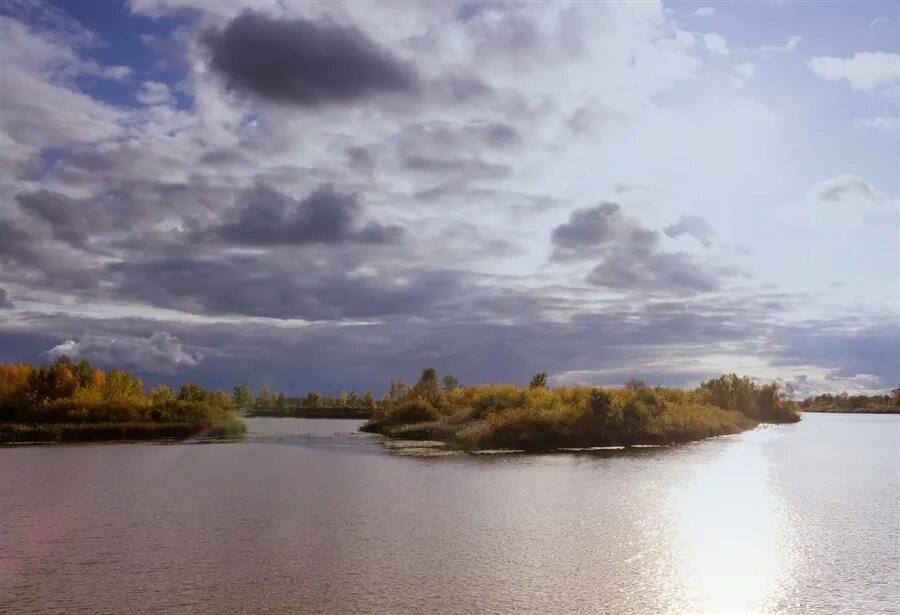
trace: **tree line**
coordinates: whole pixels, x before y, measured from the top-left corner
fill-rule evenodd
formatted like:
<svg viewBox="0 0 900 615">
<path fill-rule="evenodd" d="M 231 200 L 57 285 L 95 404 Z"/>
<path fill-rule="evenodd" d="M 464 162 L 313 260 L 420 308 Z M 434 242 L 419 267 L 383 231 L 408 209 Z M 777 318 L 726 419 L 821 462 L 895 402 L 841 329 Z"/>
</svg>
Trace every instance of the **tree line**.
<svg viewBox="0 0 900 615">
<path fill-rule="evenodd" d="M 273 391 L 266 385 L 262 385 L 256 395 L 247 385 L 234 386 L 232 397 L 235 408 L 245 413 L 260 416 L 272 416 L 337 415 L 346 414 L 363 417 L 369 416 L 379 403 L 370 391 L 360 394 L 355 391 L 341 393 L 337 395 L 323 395 L 317 392 L 310 392 L 304 396 L 296 397 L 289 397 Z"/>
<path fill-rule="evenodd" d="M 836 394 L 823 394 L 809 397 L 800 402 L 800 407 L 803 411 L 812 412 L 861 412 L 884 413 L 900 413 L 900 386 L 891 390 L 890 394 L 878 395 L 851 395 L 846 392 Z"/>
<path fill-rule="evenodd" d="M 75 363 L 66 356 L 59 356 L 52 364 L 0 363 L 0 423 L 5 424 L 0 433 L 0 441 L 16 441 L 29 438 L 61 440 L 170 437 L 187 437 L 202 432 L 210 436 L 231 436 L 243 434 L 246 428 L 234 412 L 232 396 L 220 390 L 209 391 L 197 383 L 185 383 L 176 391 L 166 385 L 159 385 L 147 391 L 141 379 L 121 369 L 104 370 L 93 366 L 85 359 Z"/>
</svg>

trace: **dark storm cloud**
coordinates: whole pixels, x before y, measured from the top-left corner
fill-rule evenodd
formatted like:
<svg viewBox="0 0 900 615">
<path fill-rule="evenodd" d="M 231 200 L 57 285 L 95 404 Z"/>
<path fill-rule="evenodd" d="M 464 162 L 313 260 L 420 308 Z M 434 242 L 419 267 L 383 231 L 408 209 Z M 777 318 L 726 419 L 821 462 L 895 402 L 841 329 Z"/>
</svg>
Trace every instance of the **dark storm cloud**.
<svg viewBox="0 0 900 615">
<path fill-rule="evenodd" d="M 35 249 L 33 238 L 18 224 L 10 220 L 0 221 L 0 260 L 7 266 L 26 266 L 34 264 L 41 260 L 40 256 Z"/>
<path fill-rule="evenodd" d="M 680 253 L 656 253 L 647 255 L 630 252 L 626 250 L 609 256 L 589 272 L 586 279 L 592 285 L 616 289 L 660 291 L 683 293 L 715 291 L 719 288 L 719 281 L 714 275 L 704 270 L 688 255 Z"/>
<path fill-rule="evenodd" d="M 119 176 L 115 166 L 110 173 L 71 177 L 62 176 L 65 182 L 84 187 L 90 183 L 97 184 L 98 191 L 90 197 L 74 198 L 55 190 L 42 189 L 16 194 L 15 199 L 25 217 L 20 220 L 21 228 L 36 238 L 42 239 L 48 227 L 56 240 L 76 249 L 104 253 L 110 242 L 120 235 L 138 233 L 167 218 L 182 217 L 186 211 L 196 215 L 203 209 L 217 206 L 225 194 L 232 192 L 228 188 L 212 190 L 201 180 L 192 180 L 188 183 L 169 183 L 147 180 L 137 180 Z"/>
<path fill-rule="evenodd" d="M 513 144 L 519 141 L 520 136 L 517 130 L 508 124 L 498 123 L 495 123 L 484 126 L 483 137 L 489 143 L 497 145 L 504 145 Z"/>
<path fill-rule="evenodd" d="M 452 372 L 468 383 L 507 381 L 524 383 L 537 370 L 554 374 L 582 370 L 589 371 L 573 380 L 620 385 L 634 375 L 651 383 L 690 384 L 717 374 L 698 371 L 663 370 L 655 366 L 665 357 L 685 358 L 699 343 L 710 349 L 726 342 L 733 351 L 737 343 L 753 354 L 759 350 L 745 341 L 756 338 L 771 351 L 780 331 L 762 326 L 759 309 L 752 305 L 670 302 L 635 308 L 623 301 L 567 321 L 551 320 L 527 307 L 529 303 L 546 301 L 545 291 L 515 295 L 510 302 L 498 295 L 483 297 L 455 283 L 448 294 L 464 294 L 468 309 L 448 309 L 437 318 L 420 318 L 424 311 L 351 326 L 338 322 L 318 322 L 299 327 L 252 321 L 203 323 L 136 319 L 90 319 L 63 315 L 26 315 L 20 325 L 3 338 L 6 345 L 20 347 L 20 357 L 45 351 L 71 340 L 96 353 L 97 357 L 109 357 L 104 339 L 128 339 L 126 355 L 149 361 L 148 369 L 159 370 L 152 337 L 162 330 L 182 344 L 168 353 L 170 365 L 184 352 L 201 362 L 180 361 L 174 382 L 196 380 L 211 386 L 227 387 L 243 381 L 256 386 L 264 382 L 294 394 L 317 388 L 326 392 L 370 388 L 380 393 L 391 378 L 414 380 L 423 367 L 434 366 L 442 372 Z M 623 372 L 621 366 L 630 366 L 633 371 Z M 504 323 L 494 322 L 502 314 Z"/>
<path fill-rule="evenodd" d="M 715 234 L 714 228 L 703 218 L 698 216 L 685 215 L 680 217 L 676 223 L 668 226 L 663 229 L 664 233 L 671 238 L 676 238 L 686 234 L 690 235 L 706 247 L 712 246 L 712 238 Z"/>
<path fill-rule="evenodd" d="M 354 169 L 368 173 L 373 171 L 377 167 L 377 163 L 371 152 L 363 146 L 356 146 L 347 148 L 346 153 L 350 166 Z"/>
<path fill-rule="evenodd" d="M 567 222 L 555 228 L 552 234 L 553 252 L 550 259 L 557 261 L 601 260 L 587 275 L 586 280 L 591 285 L 616 289 L 670 292 L 683 294 L 711 291 L 719 289 L 719 280 L 715 274 L 705 269 L 687 254 L 665 252 L 659 248 L 659 234 L 643 227 L 635 220 L 624 215 L 618 205 L 613 203 L 603 203 L 594 207 L 574 211 Z"/>
<path fill-rule="evenodd" d="M 594 258 L 598 251 L 612 244 L 627 244 L 631 250 L 649 252 L 658 240 L 655 232 L 644 229 L 635 222 L 622 214 L 619 205 L 612 203 L 602 203 L 594 207 L 572 211 L 569 221 L 555 228 L 552 234 L 552 241 L 554 248 L 553 259 L 558 260 Z"/>
<path fill-rule="evenodd" d="M 811 322 L 785 327 L 780 333 L 779 349 L 774 361 L 776 365 L 819 364 L 834 367 L 832 375 L 836 377 L 849 378 L 862 373 L 878 377 L 878 388 L 900 387 L 900 328 L 895 321 L 854 327 L 849 318 L 838 322 Z"/>
<path fill-rule="evenodd" d="M 359 29 L 340 25 L 328 20 L 314 22 L 302 19 L 275 19 L 256 12 L 245 12 L 233 20 L 221 31 L 208 33 L 204 38 L 211 55 L 211 67 L 225 78 L 228 87 L 280 103 L 311 107 L 329 103 L 345 103 L 357 101 L 377 93 L 412 93 L 418 85 L 414 68 L 378 45 Z"/>
<path fill-rule="evenodd" d="M 218 235 L 225 240 L 236 244 L 265 246 L 316 243 L 358 242 L 374 244 L 397 243 L 403 234 L 403 227 L 371 222 L 367 224 L 361 224 L 362 207 L 357 194 L 340 192 L 330 185 L 322 185 L 303 199 L 295 199 L 263 183 L 258 183 L 253 187 L 243 192 L 238 200 L 239 206 L 227 216 L 223 224 L 208 230 L 206 234 Z"/>
<path fill-rule="evenodd" d="M 14 305 L 8 298 L 7 292 L 4 288 L 0 287 L 0 308 L 10 309 L 14 309 Z"/>
<path fill-rule="evenodd" d="M 23 210 L 49 224 L 55 237 L 60 240 L 78 247 L 84 247 L 87 242 L 91 228 L 91 222 L 79 208 L 74 200 L 60 193 L 48 190 L 42 189 L 37 191 L 17 194 L 16 199 Z"/>
<path fill-rule="evenodd" d="M 58 244 L 46 236 L 34 233 L 19 221 L 4 220 L 0 225 L 0 260 L 3 280 L 9 283 L 14 282 L 28 286 L 59 291 L 81 291 L 95 288 L 101 279 L 100 273 L 96 266 L 65 245 Z"/>
<path fill-rule="evenodd" d="M 219 254 L 211 257 L 189 256 L 117 263 L 108 270 L 116 284 L 115 297 L 202 314 L 235 314 L 266 317 L 323 320 L 366 318 L 395 314 L 425 314 L 438 301 L 457 292 L 458 280 L 453 273 L 420 271 L 402 272 L 394 270 L 389 274 L 351 274 L 346 269 L 352 265 L 334 259 L 324 262 L 311 255 L 290 254 L 240 255 Z"/>
</svg>

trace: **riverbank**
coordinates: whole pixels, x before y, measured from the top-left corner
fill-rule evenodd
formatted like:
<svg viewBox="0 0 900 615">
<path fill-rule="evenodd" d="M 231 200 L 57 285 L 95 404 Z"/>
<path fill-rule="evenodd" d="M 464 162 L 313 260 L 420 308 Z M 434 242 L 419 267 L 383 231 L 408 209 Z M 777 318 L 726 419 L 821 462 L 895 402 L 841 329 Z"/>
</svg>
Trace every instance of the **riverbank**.
<svg viewBox="0 0 900 615">
<path fill-rule="evenodd" d="M 842 413 L 849 414 L 900 414 L 900 406 L 889 406 L 887 407 L 874 408 L 868 407 L 853 408 L 843 407 L 812 407 L 802 408 L 802 412 L 807 413 L 833 413 L 838 414 Z"/>
<path fill-rule="evenodd" d="M 178 441 L 191 439 L 212 440 L 240 439 L 246 434 L 247 428 L 243 422 L 236 419 L 208 424 L 197 424 L 177 422 L 158 423 L 138 422 L 70 423 L 50 423 L 38 424 L 16 423 L 0 423 L 0 444 L 55 443 L 174 440 Z"/>
<path fill-rule="evenodd" d="M 823 394 L 806 398 L 798 404 L 802 412 L 833 413 L 874 414 L 900 414 L 900 386 L 891 390 L 890 394 L 872 395 L 850 395 L 846 392 L 838 394 Z"/>
<path fill-rule="evenodd" d="M 384 402 L 361 430 L 399 439 L 440 441 L 461 450 L 506 449 L 535 451 L 600 446 L 662 445 L 688 442 L 752 429 L 763 422 L 788 423 L 801 420 L 796 407 L 775 385 L 759 385 L 746 378 L 729 375 L 708 382 L 693 390 L 648 386 L 636 381 L 623 388 L 602 388 L 583 386 L 549 388 L 545 386 L 485 385 L 442 391 L 431 386 L 432 374 L 423 374 L 423 378 L 400 398 Z"/>
</svg>

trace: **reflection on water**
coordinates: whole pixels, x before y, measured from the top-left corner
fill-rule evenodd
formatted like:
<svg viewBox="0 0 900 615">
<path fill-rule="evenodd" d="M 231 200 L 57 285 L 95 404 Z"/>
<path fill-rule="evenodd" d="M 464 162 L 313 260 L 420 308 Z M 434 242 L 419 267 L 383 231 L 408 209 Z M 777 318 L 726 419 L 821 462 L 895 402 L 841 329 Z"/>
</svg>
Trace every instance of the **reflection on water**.
<svg viewBox="0 0 900 615">
<path fill-rule="evenodd" d="M 721 450 L 715 458 L 699 466 L 684 485 L 675 485 L 670 489 L 673 513 L 678 520 L 676 544 L 680 553 L 681 567 L 679 581 L 691 597 L 691 610 L 722 613 L 746 613 L 767 610 L 776 604 L 783 580 L 792 578 L 792 564 L 783 537 L 792 531 L 795 520 L 790 518 L 775 486 L 777 480 L 765 448 L 773 439 L 784 437 L 785 433 L 764 428 L 747 435 Z"/>
<path fill-rule="evenodd" d="M 296 419 L 252 419 L 249 441 L 243 444 L 70 446 L 0 449 L 0 610 L 12 613 L 228 612 L 383 613 L 554 613 L 811 612 L 890 613 L 900 601 L 898 450 L 898 417 L 807 415 L 799 425 L 763 428 L 741 435 L 678 447 L 533 455 L 414 457 L 393 454 L 368 437 L 351 434 L 358 422 Z"/>
</svg>

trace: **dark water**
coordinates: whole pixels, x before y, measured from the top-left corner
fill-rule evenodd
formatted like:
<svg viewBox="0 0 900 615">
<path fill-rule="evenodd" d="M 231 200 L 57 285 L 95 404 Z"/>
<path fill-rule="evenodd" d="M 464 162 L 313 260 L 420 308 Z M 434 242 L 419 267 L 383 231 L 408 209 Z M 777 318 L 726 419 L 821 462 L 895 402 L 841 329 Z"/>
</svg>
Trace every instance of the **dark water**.
<svg viewBox="0 0 900 615">
<path fill-rule="evenodd" d="M 364 437 L 330 435 L 354 429 L 359 422 L 297 419 L 252 419 L 251 441 L 240 444 L 196 445 L 98 445 L 19 448 L 0 450 L 0 610 L 12 613 L 259 613 L 576 613 L 753 612 L 896 613 L 900 604 L 900 416 L 806 415 L 799 425 L 763 428 L 738 436 L 673 448 L 535 456 L 500 455 L 418 458 L 391 453 Z"/>
</svg>

